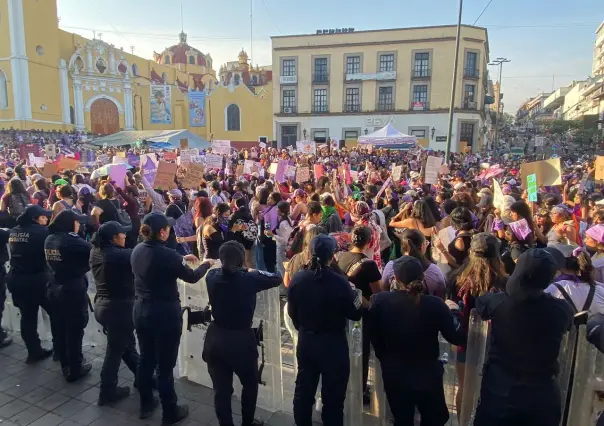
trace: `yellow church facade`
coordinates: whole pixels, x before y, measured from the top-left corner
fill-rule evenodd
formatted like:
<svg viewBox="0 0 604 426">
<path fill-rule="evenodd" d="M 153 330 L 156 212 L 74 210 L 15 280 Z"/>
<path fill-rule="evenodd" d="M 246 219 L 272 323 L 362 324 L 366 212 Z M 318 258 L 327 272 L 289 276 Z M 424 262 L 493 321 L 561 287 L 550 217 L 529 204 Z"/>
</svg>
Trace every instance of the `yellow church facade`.
<svg viewBox="0 0 604 426">
<path fill-rule="evenodd" d="M 272 136 L 272 73 L 271 68 L 248 65 L 247 54 L 242 50 L 237 61 L 222 65 L 218 76 L 213 68 L 213 59 L 187 43 L 187 34 L 181 33 L 177 44 L 153 55 L 153 60 L 141 58 L 98 39 L 91 40 L 58 28 L 56 0 L 8 0 L 0 2 L 0 105 L 0 128 L 59 130 L 79 130 L 103 135 L 125 130 L 162 130 L 187 129 L 207 139 L 231 140 L 234 147 L 258 142 L 258 136 Z"/>
</svg>

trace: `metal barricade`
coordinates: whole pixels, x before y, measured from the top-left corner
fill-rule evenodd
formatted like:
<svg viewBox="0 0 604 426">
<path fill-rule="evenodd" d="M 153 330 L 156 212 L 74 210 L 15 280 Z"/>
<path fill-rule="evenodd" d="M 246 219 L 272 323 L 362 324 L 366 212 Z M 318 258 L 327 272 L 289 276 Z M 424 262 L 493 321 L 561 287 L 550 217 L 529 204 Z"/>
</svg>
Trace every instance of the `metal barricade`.
<svg viewBox="0 0 604 426">
<path fill-rule="evenodd" d="M 461 406 L 461 411 L 459 415 L 459 426 L 472 426 L 480 393 L 483 370 L 486 352 L 487 340 L 489 328 L 488 322 L 482 320 L 476 311 L 472 310 L 470 317 L 466 350 L 465 370 Z"/>
<path fill-rule="evenodd" d="M 583 325 L 579 327 L 577 341 L 577 351 L 571 397 L 570 402 L 567 426 L 591 426 L 599 424 L 598 419 L 604 411 L 604 354 L 600 353 L 597 348 L 587 341 L 586 334 L 586 327 Z"/>
<path fill-rule="evenodd" d="M 7 296 L 5 304 L 5 307 L 2 318 L 2 328 L 9 333 L 14 333 L 12 334 L 20 333 L 21 329 L 21 314 L 19 308 L 16 307 L 13 302 L 11 293 L 7 291 Z M 49 315 L 40 307 L 38 315 L 38 326 L 37 328 L 40 340 L 44 342 L 52 342 L 52 334 Z"/>
<path fill-rule="evenodd" d="M 259 362 L 263 365 L 261 378 L 262 383 L 259 388 L 257 405 L 262 408 L 273 412 L 281 409 L 283 398 L 283 391 L 281 365 L 280 301 L 278 288 L 268 290 L 258 293 L 256 307 L 254 314 L 253 327 L 258 327 L 262 322 L 263 328 L 263 339 L 262 344 L 259 348 L 260 356 Z M 212 389 L 212 382 L 208 372 L 206 363 L 201 359 L 205 335 L 208 328 L 204 325 L 195 325 L 190 332 L 184 331 L 181 340 L 178 365 L 179 376 Z M 205 276 L 197 283 L 191 284 L 178 281 L 182 305 L 190 308 L 195 311 L 205 309 L 209 301 Z M 241 384 L 235 379 L 234 384 L 235 394 L 240 394 Z M 220 267 L 219 261 L 212 269 Z"/>
</svg>

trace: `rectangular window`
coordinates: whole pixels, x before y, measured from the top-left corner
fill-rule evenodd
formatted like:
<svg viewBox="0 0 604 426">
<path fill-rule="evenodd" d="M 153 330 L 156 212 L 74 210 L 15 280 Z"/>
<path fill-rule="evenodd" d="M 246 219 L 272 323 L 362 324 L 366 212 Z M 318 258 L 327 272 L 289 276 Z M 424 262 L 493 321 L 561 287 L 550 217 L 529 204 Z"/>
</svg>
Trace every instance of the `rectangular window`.
<svg viewBox="0 0 604 426">
<path fill-rule="evenodd" d="M 360 88 L 346 88 L 345 109 L 346 112 L 360 112 Z"/>
<path fill-rule="evenodd" d="M 361 72 L 361 60 L 360 56 L 349 56 L 347 57 L 346 66 L 346 73 L 349 74 L 356 74 Z"/>
<path fill-rule="evenodd" d="M 282 75 L 285 76 L 296 76 L 296 63 L 295 59 L 284 59 L 282 63 Z"/>
<path fill-rule="evenodd" d="M 428 97 L 428 86 L 426 85 L 414 85 L 413 88 L 413 102 L 416 102 L 427 103 Z"/>
<path fill-rule="evenodd" d="M 415 136 L 419 138 L 426 138 L 426 130 L 424 129 L 412 129 L 410 133 L 413 136 Z"/>
<path fill-rule="evenodd" d="M 328 58 L 314 58 L 314 66 L 313 83 L 328 83 L 329 79 L 328 62 Z"/>
<path fill-rule="evenodd" d="M 466 123 L 462 122 L 461 124 L 460 135 L 460 141 L 464 141 L 469 145 L 471 145 L 473 141 L 474 131 L 474 123 Z"/>
<path fill-rule="evenodd" d="M 467 108 L 473 108 L 475 107 L 474 102 L 475 104 L 475 90 L 476 86 L 472 84 L 465 84 L 464 89 L 464 101 L 465 105 L 463 105 Z"/>
<path fill-rule="evenodd" d="M 344 139 L 354 139 L 354 140 L 358 139 L 359 135 L 359 132 L 355 130 L 353 131 L 345 131 L 344 134 Z"/>
<path fill-rule="evenodd" d="M 394 106 L 393 103 L 393 87 L 380 87 L 378 93 L 378 109 L 382 111 L 387 111 L 392 110 Z"/>
<path fill-rule="evenodd" d="M 475 52 L 467 52 L 466 57 L 466 69 L 469 70 L 475 71 L 478 67 L 477 66 L 477 53 Z"/>
<path fill-rule="evenodd" d="M 394 54 L 384 54 L 380 56 L 379 72 L 385 72 L 394 71 Z"/>
<path fill-rule="evenodd" d="M 314 89 L 313 108 L 313 112 L 328 112 L 327 93 L 327 89 Z"/>
<path fill-rule="evenodd" d="M 429 62 L 429 53 L 425 52 L 415 53 L 414 64 L 414 77 L 430 77 Z"/>
<path fill-rule="evenodd" d="M 295 108 L 296 106 L 296 101 L 295 90 L 291 89 L 287 89 L 289 90 L 283 90 L 282 101 L 282 106 L 285 108 Z"/>
</svg>

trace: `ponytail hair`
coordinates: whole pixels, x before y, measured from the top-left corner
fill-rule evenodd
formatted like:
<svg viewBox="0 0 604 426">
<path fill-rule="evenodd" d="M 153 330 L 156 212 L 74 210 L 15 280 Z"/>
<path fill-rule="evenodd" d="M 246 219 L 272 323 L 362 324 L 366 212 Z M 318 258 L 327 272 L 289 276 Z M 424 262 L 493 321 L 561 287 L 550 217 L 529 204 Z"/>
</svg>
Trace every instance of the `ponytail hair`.
<svg viewBox="0 0 604 426">
<path fill-rule="evenodd" d="M 595 278 L 595 269 L 590 258 L 588 253 L 583 250 L 573 252 L 573 256 L 566 258 L 566 268 L 573 271 L 577 273 L 577 277 L 582 281 L 587 283 L 591 286 L 596 285 Z"/>
<path fill-rule="evenodd" d="M 307 266 L 307 269 L 313 271 L 316 278 L 319 279 L 322 277 L 323 270 L 327 265 L 327 263 L 324 263 L 318 256 L 314 255 L 310 257 L 310 259 Z"/>
<path fill-rule="evenodd" d="M 418 259 L 421 263 L 424 271 L 432 264 L 427 258 L 420 248 L 425 241 L 425 237 L 419 230 L 413 229 L 406 229 L 402 232 L 401 245 L 401 249 L 403 253 L 414 258 Z"/>
</svg>

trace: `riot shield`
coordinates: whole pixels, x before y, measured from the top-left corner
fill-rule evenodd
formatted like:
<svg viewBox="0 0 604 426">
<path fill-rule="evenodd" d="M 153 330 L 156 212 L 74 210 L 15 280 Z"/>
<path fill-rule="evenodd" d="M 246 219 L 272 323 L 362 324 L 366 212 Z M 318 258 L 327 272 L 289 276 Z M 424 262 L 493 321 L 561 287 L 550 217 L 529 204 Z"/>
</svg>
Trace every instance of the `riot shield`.
<svg viewBox="0 0 604 426">
<path fill-rule="evenodd" d="M 259 347 L 259 370 L 261 374 L 257 405 L 262 408 L 273 412 L 281 409 L 283 397 L 281 365 L 280 303 L 278 288 L 258 293 L 252 327 L 263 329 L 263 337 Z M 182 335 L 179 353 L 179 376 L 212 389 L 212 382 L 208 372 L 206 363 L 201 358 L 207 325 L 196 325 Z M 194 311 L 202 310 L 207 307 L 209 301 L 205 277 L 195 284 L 185 283 L 179 280 L 182 305 Z M 240 395 L 241 386 L 238 381 L 234 380 L 235 394 Z M 219 261 L 212 269 L 220 266 Z"/>
<path fill-rule="evenodd" d="M 362 354 L 355 354 L 352 336 L 355 325 L 353 321 L 348 321 L 347 331 L 349 347 L 350 373 L 347 389 L 344 410 L 344 423 L 348 426 L 361 426 L 363 422 L 362 411 L 363 413 L 363 395 L 362 372 Z M 362 327 L 361 322 L 359 322 L 359 331 L 362 336 Z"/>
<path fill-rule="evenodd" d="M 576 349 L 577 341 L 577 328 L 572 327 L 570 331 L 564 335 L 559 354 L 558 361 L 560 370 L 557 379 L 561 395 L 562 413 L 564 413 L 566 408 L 567 400 L 572 372 L 574 367 L 573 360 Z M 561 426 L 564 421 L 564 415 L 561 421 Z"/>
<path fill-rule="evenodd" d="M 21 329 L 21 314 L 19 308 L 16 307 L 13 302 L 11 293 L 7 291 L 7 295 L 2 318 L 2 328 L 9 333 L 20 333 Z M 40 340 L 44 342 L 52 342 L 52 334 L 51 330 L 50 319 L 48 315 L 44 310 L 40 308 L 38 316 L 38 326 L 37 328 Z"/>
<path fill-rule="evenodd" d="M 488 322 L 482 321 L 476 310 L 472 310 L 470 317 L 468 333 L 463 391 L 461 406 L 461 412 L 459 416 L 459 426 L 472 426 L 479 397 L 483 370 L 483 366 L 485 359 L 488 333 L 489 327 Z"/>
<path fill-rule="evenodd" d="M 569 409 L 568 426 L 592 426 L 598 424 L 598 419 L 604 410 L 604 354 L 600 353 L 597 348 L 587 341 L 586 334 L 586 327 L 583 325 L 579 327 L 577 341 L 577 351 L 571 397 Z"/>
<path fill-rule="evenodd" d="M 443 378 L 443 384 L 445 399 L 450 416 L 450 418 L 447 425 L 453 425 L 456 414 L 456 407 L 455 402 L 456 392 L 458 384 L 457 380 L 456 361 L 456 347 L 447 342 L 442 335 L 439 335 L 440 356 L 440 360 L 443 366 L 444 371 Z"/>
</svg>

